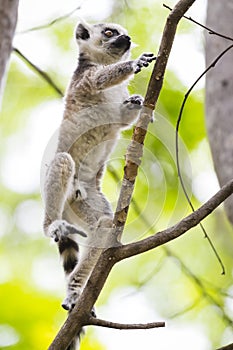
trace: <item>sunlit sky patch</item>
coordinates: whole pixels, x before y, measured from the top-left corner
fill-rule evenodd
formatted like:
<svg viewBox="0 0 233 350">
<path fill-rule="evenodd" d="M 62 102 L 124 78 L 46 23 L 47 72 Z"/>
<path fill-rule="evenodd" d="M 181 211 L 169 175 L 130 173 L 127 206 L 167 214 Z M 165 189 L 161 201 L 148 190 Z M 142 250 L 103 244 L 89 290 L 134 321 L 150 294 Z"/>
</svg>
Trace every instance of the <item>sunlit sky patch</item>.
<svg viewBox="0 0 233 350">
<path fill-rule="evenodd" d="M 5 324 L 1 324 L 3 325 L 0 325 L 0 346 L 2 349 L 8 347 L 9 347 L 15 344 L 19 341 L 19 336 L 14 328 L 9 325 Z"/>
<path fill-rule="evenodd" d="M 59 258 L 55 259 L 54 256 L 50 257 L 51 256 L 42 255 L 33 261 L 32 268 L 32 279 L 37 288 L 57 295 L 62 296 L 62 293 L 65 294 L 65 278 L 63 273 L 62 268 L 59 263 Z"/>
<path fill-rule="evenodd" d="M 206 140 L 199 144 L 199 145 L 190 155 L 191 162 L 193 171 L 192 182 L 192 186 L 193 192 L 196 197 L 200 202 L 204 202 L 208 200 L 213 194 L 219 190 L 219 186 L 217 178 L 210 160 L 211 158 L 208 144 L 207 144 Z"/>
<path fill-rule="evenodd" d="M 8 138 L 6 145 L 6 150 L 1 162 L 0 176 L 4 185 L 14 191 L 20 193 L 32 193 L 39 190 L 40 186 L 40 177 L 41 163 L 45 149 L 52 135 L 58 127 L 62 117 L 63 107 L 61 101 L 56 101 L 46 103 L 33 110 L 23 131 L 15 134 Z"/>
<path fill-rule="evenodd" d="M 205 336 L 204 329 L 193 324 L 187 324 L 177 323 L 170 321 L 166 323 L 166 329 L 162 328 L 148 330 L 130 331 L 121 331 L 120 333 L 116 330 L 98 328 L 96 331 L 101 342 L 105 345 L 108 350 L 129 349 L 140 350 L 145 348 L 152 349 L 167 350 L 172 348 L 182 350 L 211 350 L 211 345 Z M 114 321 L 125 323 L 140 323 L 147 322 L 164 321 L 164 319 L 152 309 L 150 304 L 145 295 L 136 291 L 134 294 L 132 289 L 128 290 L 124 287 L 109 299 L 107 305 L 101 308 L 101 314 L 105 319 L 112 320 L 112 315 L 114 315 Z M 128 297 L 124 297 L 124 295 L 131 295 Z"/>
<path fill-rule="evenodd" d="M 43 211 L 42 204 L 37 201 L 33 200 L 26 200 L 28 201 L 21 202 L 16 209 L 14 214 L 15 218 L 15 222 L 18 228 L 25 233 L 26 233 L 31 236 L 30 237 L 34 234 L 39 234 L 41 237 L 42 219 L 43 215 Z"/>
</svg>

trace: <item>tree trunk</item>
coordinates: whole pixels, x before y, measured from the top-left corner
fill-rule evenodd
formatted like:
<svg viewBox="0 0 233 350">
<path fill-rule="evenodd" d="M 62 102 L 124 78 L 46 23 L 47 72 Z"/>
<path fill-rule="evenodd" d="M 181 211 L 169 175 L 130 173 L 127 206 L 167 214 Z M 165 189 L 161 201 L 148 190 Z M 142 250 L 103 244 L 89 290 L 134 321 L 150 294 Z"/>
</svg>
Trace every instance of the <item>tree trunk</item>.
<svg viewBox="0 0 233 350">
<path fill-rule="evenodd" d="M 227 54 L 223 56 L 214 69 L 211 69 L 206 78 L 206 116 L 210 145 L 213 157 L 214 164 L 218 179 L 221 186 L 233 177 L 233 48 Z M 217 32 L 233 37 L 233 4 L 232 0 L 209 0 L 207 12 L 207 26 Z M 207 67 L 219 53 L 232 43 L 225 39 L 206 33 L 206 63 Z M 233 195 L 224 203 L 229 220 L 233 223 Z"/>
<path fill-rule="evenodd" d="M 3 89 L 3 80 L 5 73 L 8 60 L 12 50 L 12 42 L 16 26 L 17 20 L 18 4 L 19 0 L 0 0 L 0 93 Z"/>
</svg>

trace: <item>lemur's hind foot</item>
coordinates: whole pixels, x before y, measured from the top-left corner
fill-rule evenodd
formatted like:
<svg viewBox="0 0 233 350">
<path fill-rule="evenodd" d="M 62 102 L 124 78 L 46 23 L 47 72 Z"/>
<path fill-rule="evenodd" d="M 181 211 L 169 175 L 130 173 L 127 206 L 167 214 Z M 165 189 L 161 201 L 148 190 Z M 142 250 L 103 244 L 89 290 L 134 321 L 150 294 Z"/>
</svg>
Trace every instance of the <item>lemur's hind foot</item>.
<svg viewBox="0 0 233 350">
<path fill-rule="evenodd" d="M 62 237 L 66 237 L 70 234 L 78 234 L 84 237 L 87 237 L 86 233 L 81 230 L 80 230 L 73 225 L 64 220 L 55 220 L 49 227 L 48 232 L 49 236 L 53 238 L 55 242 L 58 242 Z"/>
</svg>

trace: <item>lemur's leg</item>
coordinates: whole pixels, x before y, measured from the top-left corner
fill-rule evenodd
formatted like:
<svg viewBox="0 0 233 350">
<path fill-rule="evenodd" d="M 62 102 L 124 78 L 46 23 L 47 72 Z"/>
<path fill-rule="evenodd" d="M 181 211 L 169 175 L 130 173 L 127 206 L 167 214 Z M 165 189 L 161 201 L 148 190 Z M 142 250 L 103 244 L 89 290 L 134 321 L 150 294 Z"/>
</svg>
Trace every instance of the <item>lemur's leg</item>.
<svg viewBox="0 0 233 350">
<path fill-rule="evenodd" d="M 62 303 L 62 307 L 67 310 L 71 310 L 74 307 L 77 300 L 80 295 L 85 284 L 93 268 L 93 261 L 97 262 L 99 257 L 101 253 L 101 249 L 86 247 L 83 258 L 78 263 L 69 277 L 69 280 L 67 286 L 67 292 L 66 297 Z"/>
<path fill-rule="evenodd" d="M 74 306 L 86 283 L 89 277 L 91 272 L 96 264 L 103 250 L 117 243 L 114 236 L 112 234 L 112 219 L 108 216 L 102 216 L 99 220 L 91 238 L 89 239 L 88 244 L 81 260 L 70 275 L 68 285 L 67 292 L 67 296 L 63 302 L 62 307 L 67 310 L 71 310 Z"/>
<path fill-rule="evenodd" d="M 73 159 L 67 152 L 57 153 L 54 159 L 51 163 L 46 177 L 45 186 L 45 213 L 44 228 L 45 234 L 51 237 L 56 241 L 59 241 L 60 238 L 68 235 L 69 234 L 77 233 L 85 236 L 85 234 L 74 226 L 62 219 L 62 214 L 64 209 L 65 203 L 71 193 L 72 187 L 74 181 L 75 165 Z"/>
<path fill-rule="evenodd" d="M 111 228 L 112 226 L 113 214 L 109 203 L 103 194 L 96 186 L 96 181 L 93 181 L 93 186 L 86 187 L 87 196 L 86 199 L 75 201 L 71 206 L 72 212 L 78 213 L 80 219 L 88 225 L 88 238 L 85 242 L 81 258 L 78 264 L 69 276 L 67 292 L 67 296 L 62 305 L 66 309 L 71 309 L 76 302 L 91 272 L 98 260 L 101 253 L 105 248 L 116 244 L 115 236 L 111 234 L 112 232 Z"/>
</svg>

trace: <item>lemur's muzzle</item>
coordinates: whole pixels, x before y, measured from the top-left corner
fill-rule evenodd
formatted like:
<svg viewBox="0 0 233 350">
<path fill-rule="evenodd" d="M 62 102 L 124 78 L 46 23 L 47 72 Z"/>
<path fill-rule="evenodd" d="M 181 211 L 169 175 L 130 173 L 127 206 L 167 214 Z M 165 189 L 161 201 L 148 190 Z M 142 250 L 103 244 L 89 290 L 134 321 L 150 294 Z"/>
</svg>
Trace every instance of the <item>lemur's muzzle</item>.
<svg viewBox="0 0 233 350">
<path fill-rule="evenodd" d="M 130 48 L 131 44 L 131 38 L 129 36 L 125 35 L 120 35 L 115 41 L 111 43 L 112 46 L 116 48 L 121 49 L 125 51 L 126 51 Z"/>
</svg>

